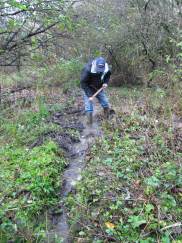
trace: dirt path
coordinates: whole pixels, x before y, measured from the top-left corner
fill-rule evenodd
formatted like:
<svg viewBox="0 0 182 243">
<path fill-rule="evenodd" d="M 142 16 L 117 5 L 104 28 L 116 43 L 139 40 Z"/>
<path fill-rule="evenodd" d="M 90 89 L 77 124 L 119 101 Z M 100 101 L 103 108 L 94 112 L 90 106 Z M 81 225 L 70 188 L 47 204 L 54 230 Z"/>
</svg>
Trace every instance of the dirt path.
<svg viewBox="0 0 182 243">
<path fill-rule="evenodd" d="M 53 232 L 49 234 L 51 235 L 52 233 L 60 239 L 63 239 L 63 243 L 67 243 L 71 242 L 71 238 L 69 230 L 67 211 L 64 205 L 64 202 L 68 194 L 73 191 L 76 184 L 81 178 L 81 173 L 85 166 L 85 158 L 89 148 L 94 142 L 97 137 L 102 135 L 102 132 L 100 128 L 98 118 L 98 114 L 101 113 L 101 109 L 97 103 L 95 103 L 94 120 L 93 124 L 90 128 L 86 121 L 86 116 L 82 114 L 78 118 L 77 123 L 81 122 L 83 128 L 80 134 L 80 141 L 72 144 L 72 146 L 68 152 L 69 157 L 69 164 L 63 175 L 63 182 L 60 195 L 61 203 L 60 202 L 61 214 L 59 215 L 54 215 L 53 220 L 55 226 Z"/>
</svg>

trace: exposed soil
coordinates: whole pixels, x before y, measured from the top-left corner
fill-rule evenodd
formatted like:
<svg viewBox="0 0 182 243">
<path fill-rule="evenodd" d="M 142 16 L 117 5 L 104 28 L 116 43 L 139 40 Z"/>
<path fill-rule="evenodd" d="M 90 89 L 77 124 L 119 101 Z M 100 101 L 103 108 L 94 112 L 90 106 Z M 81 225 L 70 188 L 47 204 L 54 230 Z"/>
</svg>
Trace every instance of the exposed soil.
<svg viewBox="0 0 182 243">
<path fill-rule="evenodd" d="M 95 137 L 100 136 L 101 132 L 98 125 L 98 120 L 96 117 L 96 113 L 98 113 L 98 106 L 96 106 L 94 123 L 93 123 L 92 127 L 88 126 L 86 122 L 86 118 L 81 110 L 77 111 L 73 109 L 72 111 L 68 110 L 65 117 L 61 114 L 54 114 L 53 121 L 62 126 L 62 128 L 73 128 L 80 132 L 80 141 L 74 141 L 68 136 L 63 140 L 58 139 L 58 143 L 67 151 L 67 156 L 70 158 L 68 167 L 65 171 L 63 175 L 63 182 L 60 194 L 60 201 L 61 213 L 56 215 L 56 214 L 53 215 L 52 220 L 55 226 L 53 231 L 58 237 L 62 238 L 64 243 L 71 242 L 71 237 L 69 233 L 69 229 L 67 217 L 67 213 L 66 209 L 64 205 L 64 200 L 69 193 L 74 193 L 74 187 L 77 181 L 81 180 L 81 173 L 85 166 L 85 157 L 90 146 L 94 141 Z M 64 120 L 69 116 L 71 116 L 69 120 Z"/>
</svg>

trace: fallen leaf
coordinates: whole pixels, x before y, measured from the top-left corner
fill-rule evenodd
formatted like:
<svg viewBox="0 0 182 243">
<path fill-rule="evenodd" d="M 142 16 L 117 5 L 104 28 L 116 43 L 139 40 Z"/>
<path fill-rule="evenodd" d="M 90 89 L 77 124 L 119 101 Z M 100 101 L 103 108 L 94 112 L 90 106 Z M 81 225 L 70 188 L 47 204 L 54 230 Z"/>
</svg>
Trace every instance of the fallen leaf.
<svg viewBox="0 0 182 243">
<path fill-rule="evenodd" d="M 115 225 L 113 223 L 107 222 L 105 224 L 107 228 L 112 229 L 116 228 L 115 227 Z"/>
</svg>

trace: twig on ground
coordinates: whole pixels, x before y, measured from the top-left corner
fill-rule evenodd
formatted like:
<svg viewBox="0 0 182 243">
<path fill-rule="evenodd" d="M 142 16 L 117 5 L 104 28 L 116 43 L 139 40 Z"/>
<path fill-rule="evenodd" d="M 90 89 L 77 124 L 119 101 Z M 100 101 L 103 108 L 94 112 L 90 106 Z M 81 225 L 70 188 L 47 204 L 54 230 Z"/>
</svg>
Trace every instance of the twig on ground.
<svg viewBox="0 0 182 243">
<path fill-rule="evenodd" d="M 165 227 L 160 230 L 163 231 L 170 228 L 178 227 L 182 226 L 182 223 L 181 222 L 177 222 L 177 223 L 171 225 L 165 226 Z"/>
</svg>

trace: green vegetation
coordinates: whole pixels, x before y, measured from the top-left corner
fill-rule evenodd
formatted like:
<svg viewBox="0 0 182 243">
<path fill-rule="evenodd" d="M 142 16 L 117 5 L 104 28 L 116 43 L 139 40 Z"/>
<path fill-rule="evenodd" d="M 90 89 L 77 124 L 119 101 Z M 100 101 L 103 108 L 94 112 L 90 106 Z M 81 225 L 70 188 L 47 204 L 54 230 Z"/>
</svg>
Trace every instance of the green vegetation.
<svg viewBox="0 0 182 243">
<path fill-rule="evenodd" d="M 104 133 L 103 138 L 99 139 L 92 149 L 88 157 L 87 166 L 83 174 L 83 178 L 76 187 L 77 194 L 68 196 L 67 205 L 70 210 L 70 224 L 74 236 L 79 238 L 84 242 L 104 242 L 112 240 L 122 242 L 138 242 L 145 243 L 160 242 L 164 243 L 169 242 L 181 242 L 181 230 L 180 226 L 182 218 L 182 211 L 181 207 L 182 199 L 181 189 L 182 183 L 181 175 L 182 171 L 181 162 L 182 153 L 178 139 L 175 134 L 177 128 L 173 126 L 171 114 L 175 111 L 175 104 L 169 106 L 174 96 L 161 89 L 156 90 L 146 89 L 113 89 L 110 94 L 114 106 L 118 112 L 116 119 L 103 123 L 103 129 Z M 172 226 L 177 223 L 179 226 Z"/>
<path fill-rule="evenodd" d="M 10 240 L 21 242 L 24 240 L 27 242 L 37 242 L 44 238 L 46 239 L 46 234 L 49 227 L 48 210 L 51 208 L 56 208 L 59 202 L 59 193 L 61 185 L 61 175 L 67 163 L 62 150 L 58 148 L 57 144 L 49 139 L 45 139 L 41 146 L 31 148 L 31 146 L 42 134 L 58 130 L 58 126 L 49 123 L 45 120 L 50 116 L 49 106 L 41 95 L 38 95 L 30 108 L 17 106 L 16 108 L 7 110 L 2 110 L 1 118 L 0 155 L 0 164 L 1 168 L 0 175 L 0 222 L 0 242 L 6 242 Z M 51 106 L 53 111 L 57 109 L 57 106 Z"/>
<path fill-rule="evenodd" d="M 80 72 L 83 65 L 81 61 L 79 59 L 73 58 L 74 59 L 66 60 L 62 59 L 58 62 L 55 64 L 50 66 L 50 65 L 45 64 L 41 67 L 34 66 L 30 68 L 29 67 L 25 68 L 19 72 L 12 72 L 11 74 L 7 75 L 6 73 L 2 73 L 1 78 L 0 76 L 0 81 L 2 88 L 10 89 L 12 87 L 30 87 L 32 86 L 36 88 L 39 87 L 44 87 L 44 91 L 47 86 L 50 90 L 50 87 L 56 87 L 54 86 L 62 87 L 65 91 L 72 87 L 75 88 L 77 85 L 78 87 Z"/>
<path fill-rule="evenodd" d="M 87 157 L 87 165 L 83 173 L 83 177 L 76 187 L 76 195 L 70 194 L 66 200 L 66 205 L 69 212 L 69 222 L 74 241 L 79 240 L 89 242 L 101 242 L 110 241 L 151 243 L 157 241 L 163 243 L 169 242 L 178 243 L 182 240 L 180 225 L 182 218 L 181 204 L 182 200 L 181 188 L 182 184 L 181 177 L 181 129 L 182 99 L 180 83 L 176 82 L 170 89 L 164 89 L 159 86 L 155 88 L 134 87 L 110 88 L 109 93 L 111 103 L 116 112 L 116 116 L 110 121 L 103 121 L 102 126 L 104 135 L 96 141 Z M 5 242 L 9 240 L 36 242 L 46 239 L 49 228 L 49 209 L 56 209 L 59 202 L 59 193 L 62 181 L 61 176 L 67 163 L 62 150 L 48 137 L 42 140 L 41 145 L 37 147 L 30 147 L 43 135 L 53 131 L 61 132 L 60 126 L 54 124 L 49 121 L 51 114 L 73 104 L 75 97 L 68 97 L 71 87 L 76 87 L 81 65 L 75 60 L 70 60 L 49 69 L 43 69 L 39 72 L 33 72 L 39 75 L 31 90 L 31 98 L 27 92 L 22 100 L 21 96 L 6 106 L 2 103 L 0 134 L 0 161 L 1 169 L 0 176 L 1 180 L 0 185 L 1 206 L 0 213 L 0 241 Z M 79 134 L 76 130 L 68 128 L 66 132 L 75 139 L 79 138 Z M 18 84 L 22 84 L 25 74 L 21 73 L 19 75 L 6 76 L 9 80 L 13 76 L 17 78 Z M 6 83 L 7 87 L 14 87 L 15 83 Z M 156 80 L 161 74 L 156 72 Z M 61 89 L 53 86 L 61 84 Z M 43 89 L 43 78 L 46 82 Z M 57 77 L 64 77 L 60 81 Z M 66 84 L 63 80 L 69 80 Z"/>
<path fill-rule="evenodd" d="M 68 0 L 1 0 L 0 5 L 0 167 L 0 243 L 13 242 L 39 242 L 46 241 L 49 230 L 49 222 L 50 210 L 62 211 L 58 206 L 62 175 L 67 163 L 61 146 L 68 150 L 72 151 L 72 140 L 79 141 L 80 133 L 74 126 L 79 121 L 78 114 L 66 114 L 65 110 L 73 107 L 80 110 L 83 106 L 78 86 L 82 67 L 88 60 L 97 56 L 104 56 L 111 67 L 112 75 L 109 92 L 112 105 L 117 115 L 110 121 L 102 121 L 103 137 L 99 137 L 86 158 L 87 162 L 82 179 L 76 187 L 76 193 L 68 195 L 66 201 L 73 242 L 91 242 L 98 243 L 111 242 L 136 243 L 181 243 L 182 199 L 181 159 L 182 155 L 182 87 L 181 82 L 182 64 L 181 0 L 111 0 L 86 0 L 82 1 Z M 56 120 L 54 125 L 51 119 Z"/>
<path fill-rule="evenodd" d="M 46 215 L 45 213 L 48 208 L 53 207 L 59 202 L 58 194 L 60 187 L 60 175 L 65 165 L 65 161 L 63 157 L 61 158 L 58 153 L 58 149 L 55 143 L 50 141 L 45 143 L 41 146 L 30 150 L 27 148 L 18 148 L 10 145 L 0 149 L 1 167 L 0 176 L 1 180 L 0 184 L 1 188 L 1 207 L 0 211 L 1 223 L 0 229 L 1 233 L 0 241 L 13 239 L 19 241 L 23 239 L 29 241 L 41 239 L 42 236 L 46 237 Z"/>
</svg>

